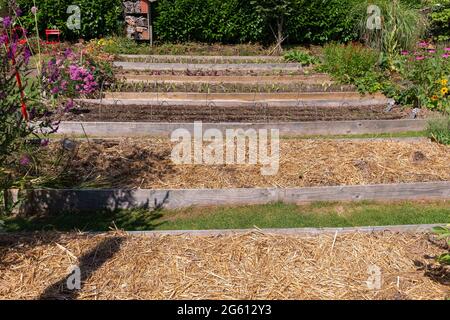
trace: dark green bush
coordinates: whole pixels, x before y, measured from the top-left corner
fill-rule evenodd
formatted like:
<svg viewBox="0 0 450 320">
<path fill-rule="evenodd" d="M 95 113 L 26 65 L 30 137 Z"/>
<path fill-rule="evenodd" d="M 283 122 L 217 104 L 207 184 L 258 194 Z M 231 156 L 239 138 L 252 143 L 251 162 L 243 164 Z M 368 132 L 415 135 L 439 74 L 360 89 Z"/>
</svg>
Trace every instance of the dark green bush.
<svg viewBox="0 0 450 320">
<path fill-rule="evenodd" d="M 232 0 L 161 0 L 156 3 L 156 17 L 154 30 L 157 38 L 162 41 L 178 42 L 185 41 L 216 42 L 230 43 L 231 42 L 245 42 L 258 41 L 262 39 L 264 26 L 262 18 L 258 15 L 252 7 L 250 1 Z"/>
<path fill-rule="evenodd" d="M 264 18 L 256 9 L 255 5 L 249 0 L 160 0 L 156 2 L 155 25 L 155 32 L 157 39 L 167 42 L 196 41 L 205 42 L 222 42 L 226 43 L 253 42 L 270 43 L 274 42 L 276 30 L 272 30 Z M 287 18 L 284 29 L 287 43 L 323 43 L 331 40 L 342 41 L 348 41 L 356 38 L 355 19 L 347 13 L 349 9 L 356 0 L 293 0 L 294 8 Z"/>
<path fill-rule="evenodd" d="M 97 1 L 91 0 L 36 0 L 36 5 L 38 8 L 38 26 L 41 37 L 44 37 L 44 33 L 45 29 L 56 27 L 61 30 L 64 39 L 71 40 L 80 38 L 89 39 L 112 34 L 123 32 L 123 15 L 122 0 L 101 0 Z M 18 0 L 17 2 L 24 12 L 24 14 L 21 20 L 27 30 L 34 30 L 34 17 L 30 10 L 33 5 L 33 1 L 27 0 Z M 69 5 L 79 5 L 81 12 L 81 28 L 78 30 L 69 30 L 66 24 L 71 14 L 66 12 Z"/>
<path fill-rule="evenodd" d="M 430 5 L 431 13 L 428 15 L 430 23 L 430 32 L 433 38 L 438 41 L 446 41 L 450 40 L 450 0 L 443 0 L 438 3 Z"/>
<path fill-rule="evenodd" d="M 296 0 L 294 12 L 288 20 L 286 24 L 287 36 L 287 42 L 294 43 L 314 43 L 318 44 L 333 41 L 346 42 L 356 39 L 357 33 L 355 28 L 356 18 L 349 14 L 349 9 L 356 3 L 362 0 Z"/>
</svg>

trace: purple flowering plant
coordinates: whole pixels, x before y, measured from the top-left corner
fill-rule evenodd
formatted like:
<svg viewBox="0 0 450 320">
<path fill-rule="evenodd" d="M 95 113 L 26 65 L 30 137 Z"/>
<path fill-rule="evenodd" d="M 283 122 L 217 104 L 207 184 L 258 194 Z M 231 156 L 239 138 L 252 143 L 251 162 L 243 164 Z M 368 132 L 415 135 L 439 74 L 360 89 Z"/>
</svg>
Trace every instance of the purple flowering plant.
<svg viewBox="0 0 450 320">
<path fill-rule="evenodd" d="M 109 83 L 113 77 L 109 68 L 97 62 L 95 58 L 85 52 L 81 49 L 73 51 L 70 47 L 56 54 L 43 66 L 42 73 L 44 92 L 54 99 L 58 99 L 62 97 L 67 97 L 71 99 L 75 99 L 81 97 L 88 97 L 94 95 L 104 85 Z"/>
<path fill-rule="evenodd" d="M 30 63 L 32 52 L 27 42 L 26 33 L 17 23 L 17 15 L 21 14 L 20 9 L 11 2 L 14 15 L 5 17 L 0 25 L 0 165 L 0 213 L 10 208 L 6 201 L 7 190 L 13 188 L 25 188 L 34 187 L 29 177 L 29 172 L 38 164 L 38 155 L 41 148 L 45 147 L 46 143 L 31 143 L 31 141 L 46 141 L 48 135 L 56 130 L 54 118 L 49 119 L 50 110 L 43 99 L 40 84 L 33 75 Z"/>
</svg>

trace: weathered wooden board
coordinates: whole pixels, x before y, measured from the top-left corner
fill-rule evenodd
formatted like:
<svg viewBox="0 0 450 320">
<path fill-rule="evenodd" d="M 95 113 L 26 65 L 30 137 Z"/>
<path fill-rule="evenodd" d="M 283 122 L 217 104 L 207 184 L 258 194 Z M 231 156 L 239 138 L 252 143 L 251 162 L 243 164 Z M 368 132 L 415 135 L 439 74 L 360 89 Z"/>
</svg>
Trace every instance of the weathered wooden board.
<svg viewBox="0 0 450 320">
<path fill-rule="evenodd" d="M 390 232 L 395 233 L 411 233 L 415 234 L 420 233 L 429 233 L 434 227 L 441 226 L 446 226 L 443 224 L 426 224 L 424 225 L 408 225 L 386 226 L 360 227 L 327 228 L 293 228 L 271 229 L 234 229 L 212 230 L 194 230 L 142 231 L 129 231 L 128 234 L 132 235 L 145 236 L 149 237 L 170 235 L 171 236 L 179 236 L 181 235 L 201 237 L 220 236 L 226 236 L 244 234 L 253 232 L 267 234 L 278 235 L 303 236 L 308 237 L 316 235 L 329 234 L 341 234 L 364 233 Z"/>
<path fill-rule="evenodd" d="M 403 120 L 372 120 L 350 121 L 330 121 L 279 123 L 202 123 L 203 131 L 212 128 L 220 130 L 224 132 L 228 129 L 241 129 L 245 130 L 252 129 L 278 129 L 281 136 L 330 135 L 357 134 L 374 134 L 422 131 L 426 128 L 427 120 L 419 120 L 405 119 Z M 169 137 L 175 129 L 185 129 L 192 133 L 194 132 L 194 127 L 193 123 L 161 123 L 139 122 L 61 122 L 58 132 L 59 134 L 76 135 L 81 135 L 113 137 L 154 136 Z"/>
<path fill-rule="evenodd" d="M 23 203 L 21 210 L 27 213 L 57 213 L 63 211 L 80 211 L 103 210 L 130 209 L 142 208 L 151 210 L 157 208 L 163 208 L 174 209 L 195 206 L 211 206 L 264 204 L 276 202 L 295 203 L 322 201 L 350 201 L 373 200 L 404 200 L 408 199 L 425 200 L 450 199 L 450 182 L 435 182 L 433 183 L 395 184 L 381 185 L 353 186 L 320 187 L 289 189 L 256 188 L 252 189 L 200 189 L 178 190 L 147 190 L 143 189 L 131 190 L 106 190 L 102 189 L 96 190 L 39 190 L 27 191 L 26 199 Z"/>
</svg>

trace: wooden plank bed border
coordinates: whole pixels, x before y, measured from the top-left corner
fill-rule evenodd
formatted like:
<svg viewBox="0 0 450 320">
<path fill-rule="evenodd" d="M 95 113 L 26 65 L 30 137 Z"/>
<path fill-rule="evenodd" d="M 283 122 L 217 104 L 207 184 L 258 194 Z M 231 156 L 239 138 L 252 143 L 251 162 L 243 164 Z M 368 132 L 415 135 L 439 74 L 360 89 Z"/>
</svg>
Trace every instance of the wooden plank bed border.
<svg viewBox="0 0 450 320">
<path fill-rule="evenodd" d="M 160 208 L 175 209 L 197 206 L 201 207 L 208 206 L 228 206 L 265 204 L 277 202 L 292 203 L 306 203 L 320 201 L 360 201 L 364 200 L 385 201 L 410 200 L 450 200 L 450 181 L 442 182 L 399 184 L 342 186 L 326 187 L 311 187 L 282 189 L 268 188 L 230 189 L 141 189 L 131 190 L 123 189 L 49 190 L 35 190 L 25 191 L 25 198 L 20 211 L 27 213 L 57 213 L 63 211 L 83 211 L 129 209 L 147 209 L 152 210 Z"/>
<path fill-rule="evenodd" d="M 426 233 L 431 232 L 434 227 L 445 226 L 445 224 L 422 224 L 418 225 L 404 225 L 382 226 L 355 227 L 319 228 L 282 228 L 256 229 L 243 229 L 199 230 L 178 230 L 156 231 L 128 231 L 127 234 L 134 236 L 143 236 L 147 237 L 162 236 L 191 236 L 200 237 L 223 236 L 229 236 L 253 233 L 288 236 L 293 236 L 308 237 L 327 234 L 331 235 L 336 234 L 371 233 L 387 232 L 398 233 Z"/>
<path fill-rule="evenodd" d="M 252 129 L 278 129 L 281 136 L 331 135 L 360 134 L 376 134 L 421 131 L 425 130 L 427 124 L 427 120 L 400 119 L 402 120 L 371 120 L 349 121 L 326 121 L 304 122 L 256 123 L 202 123 L 203 131 L 212 128 L 220 130 L 224 132 L 228 129 L 241 129 L 245 130 Z M 70 135 L 107 136 L 132 137 L 135 136 L 170 136 L 173 131 L 177 129 L 185 129 L 192 133 L 194 127 L 193 123 L 170 123 L 162 122 L 158 123 L 146 122 L 83 122 L 67 121 L 61 122 L 58 133 Z"/>
</svg>

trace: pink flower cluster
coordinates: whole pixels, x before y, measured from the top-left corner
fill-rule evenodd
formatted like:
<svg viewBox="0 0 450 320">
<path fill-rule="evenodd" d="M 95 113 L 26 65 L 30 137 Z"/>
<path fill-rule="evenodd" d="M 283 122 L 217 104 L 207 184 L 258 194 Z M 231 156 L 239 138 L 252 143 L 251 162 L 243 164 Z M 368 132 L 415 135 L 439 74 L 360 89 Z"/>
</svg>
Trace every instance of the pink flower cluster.
<svg viewBox="0 0 450 320">
<path fill-rule="evenodd" d="M 98 85 L 93 76 L 89 71 L 82 67 L 73 64 L 69 66 L 69 74 L 70 80 L 80 82 L 75 86 L 76 90 L 83 94 L 89 94 L 93 92 L 97 89 Z"/>
<path fill-rule="evenodd" d="M 88 63 L 80 63 L 80 57 L 70 49 L 68 49 L 59 54 L 48 62 L 43 69 L 43 79 L 49 93 L 53 95 L 63 94 L 68 97 L 76 97 L 82 94 L 90 94 L 94 92 L 98 89 L 98 84 L 95 78 L 93 67 Z"/>
<path fill-rule="evenodd" d="M 422 50 L 413 52 L 412 53 L 411 52 L 404 50 L 399 53 L 403 56 L 409 56 L 411 53 L 415 57 L 412 58 L 417 61 L 421 61 L 427 59 L 431 53 L 431 55 L 433 55 L 437 53 L 437 49 L 433 48 L 431 44 L 425 41 L 421 41 L 418 45 Z M 441 56 L 442 58 L 446 59 L 450 57 L 450 47 L 445 47 L 447 48 L 443 48 L 444 52 Z"/>
</svg>

